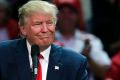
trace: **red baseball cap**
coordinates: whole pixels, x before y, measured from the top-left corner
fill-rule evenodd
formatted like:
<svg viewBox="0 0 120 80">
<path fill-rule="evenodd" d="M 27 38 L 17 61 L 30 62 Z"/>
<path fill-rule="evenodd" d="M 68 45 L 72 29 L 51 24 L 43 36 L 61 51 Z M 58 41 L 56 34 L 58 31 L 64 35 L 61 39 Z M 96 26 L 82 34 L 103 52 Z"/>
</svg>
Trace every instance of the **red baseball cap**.
<svg viewBox="0 0 120 80">
<path fill-rule="evenodd" d="M 57 5 L 56 6 L 69 5 L 70 5 L 76 9 L 79 10 L 81 6 L 80 5 L 80 1 L 78 0 L 53 0 L 53 3 Z"/>
</svg>

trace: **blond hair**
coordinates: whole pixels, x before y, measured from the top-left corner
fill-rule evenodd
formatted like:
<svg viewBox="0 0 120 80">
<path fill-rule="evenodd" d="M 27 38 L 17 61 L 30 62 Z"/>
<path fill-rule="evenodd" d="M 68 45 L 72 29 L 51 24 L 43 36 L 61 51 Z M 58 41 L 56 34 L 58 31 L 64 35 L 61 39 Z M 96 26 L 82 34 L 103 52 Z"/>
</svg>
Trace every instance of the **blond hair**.
<svg viewBox="0 0 120 80">
<path fill-rule="evenodd" d="M 58 10 L 56 6 L 54 4 L 46 2 L 47 1 L 34 0 L 35 1 L 30 0 L 32 1 L 29 1 L 20 8 L 19 9 L 19 14 L 18 12 L 19 20 L 19 25 L 24 25 L 25 22 L 24 18 L 27 16 L 29 16 L 33 14 L 31 13 L 38 12 L 45 14 L 50 14 L 53 18 L 54 24 L 56 24 L 57 20 L 57 16 Z"/>
</svg>

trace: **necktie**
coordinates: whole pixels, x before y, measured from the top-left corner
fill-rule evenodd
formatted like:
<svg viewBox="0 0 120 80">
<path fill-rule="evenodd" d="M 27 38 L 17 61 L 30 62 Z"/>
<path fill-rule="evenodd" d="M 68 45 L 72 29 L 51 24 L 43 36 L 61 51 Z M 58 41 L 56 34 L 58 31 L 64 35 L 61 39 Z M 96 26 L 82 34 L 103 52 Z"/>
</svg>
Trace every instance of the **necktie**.
<svg viewBox="0 0 120 80">
<path fill-rule="evenodd" d="M 38 70 L 36 80 L 42 80 L 42 69 L 41 64 L 42 63 L 38 62 Z M 43 59 L 43 56 L 40 54 L 38 57 L 38 59 Z"/>
</svg>

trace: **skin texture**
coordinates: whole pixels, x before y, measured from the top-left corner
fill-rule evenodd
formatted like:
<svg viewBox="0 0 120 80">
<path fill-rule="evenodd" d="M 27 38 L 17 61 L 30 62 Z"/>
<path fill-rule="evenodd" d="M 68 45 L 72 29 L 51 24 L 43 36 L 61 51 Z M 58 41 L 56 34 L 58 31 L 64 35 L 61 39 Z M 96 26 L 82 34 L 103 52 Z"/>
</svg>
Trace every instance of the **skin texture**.
<svg viewBox="0 0 120 80">
<path fill-rule="evenodd" d="M 39 46 L 41 49 L 42 50 L 46 49 L 48 46 L 54 42 L 55 32 L 55 24 L 53 23 L 52 16 L 48 14 L 45 14 L 37 12 L 38 13 L 33 13 L 33 14 L 24 18 L 25 19 L 25 23 L 24 25 L 20 27 L 21 33 L 26 37 L 30 44 L 34 44 L 39 45 Z"/>
</svg>

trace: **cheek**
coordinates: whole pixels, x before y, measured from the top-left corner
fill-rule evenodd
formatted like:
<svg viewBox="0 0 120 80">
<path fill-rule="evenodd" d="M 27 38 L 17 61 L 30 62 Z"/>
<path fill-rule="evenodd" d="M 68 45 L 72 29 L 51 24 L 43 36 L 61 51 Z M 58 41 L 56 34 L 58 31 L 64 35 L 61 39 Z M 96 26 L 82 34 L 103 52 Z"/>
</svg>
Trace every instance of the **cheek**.
<svg viewBox="0 0 120 80">
<path fill-rule="evenodd" d="M 50 26 L 52 27 L 48 27 L 49 31 L 54 33 L 55 31 L 55 26 Z"/>
<path fill-rule="evenodd" d="M 50 34 L 51 32 L 51 36 L 48 38 L 51 39 L 53 42 L 55 35 L 55 26 L 50 28 L 49 29 Z"/>
<path fill-rule="evenodd" d="M 30 34 L 36 34 L 40 32 L 40 29 L 38 28 L 31 27 L 29 30 Z"/>
</svg>

